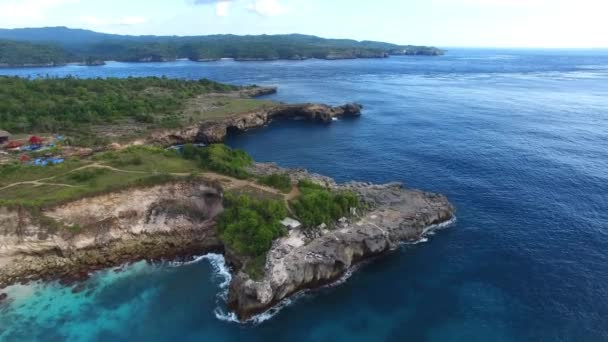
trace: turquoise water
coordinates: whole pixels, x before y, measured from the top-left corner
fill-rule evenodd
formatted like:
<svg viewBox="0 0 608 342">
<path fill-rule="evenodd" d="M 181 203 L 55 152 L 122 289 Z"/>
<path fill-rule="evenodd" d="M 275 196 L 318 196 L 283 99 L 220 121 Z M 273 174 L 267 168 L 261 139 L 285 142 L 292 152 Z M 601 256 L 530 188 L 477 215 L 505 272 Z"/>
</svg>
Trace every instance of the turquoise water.
<svg viewBox="0 0 608 342">
<path fill-rule="evenodd" d="M 608 51 L 479 50 L 455 50 L 440 58 L 404 57 L 376 60 L 239 63 L 234 62 L 141 64 L 112 63 L 100 68 L 69 66 L 63 68 L 0 70 L 4 73 L 25 76 L 69 74 L 84 77 L 163 75 L 186 78 L 207 77 L 231 83 L 277 85 L 281 89 L 272 99 L 291 102 L 326 102 L 334 105 L 356 100 L 366 107 L 360 119 L 338 121 L 329 126 L 300 122 L 277 122 L 266 128 L 230 137 L 228 144 L 246 149 L 259 161 L 275 161 L 284 166 L 301 166 L 345 181 L 352 179 L 379 182 L 402 180 L 409 186 L 447 194 L 458 209 L 458 223 L 432 236 L 427 243 L 407 246 L 364 267 L 342 285 L 303 296 L 271 318 L 259 324 L 241 325 L 222 319 L 224 282 L 218 258 L 184 265 L 138 263 L 120 272 L 108 271 L 94 275 L 85 291 L 77 294 L 57 284 L 22 286 L 7 289 L 12 302 L 0 309 L 0 339 L 8 341 L 46 340 L 249 341 L 283 340 L 310 341 L 608 341 L 608 123 Z"/>
</svg>

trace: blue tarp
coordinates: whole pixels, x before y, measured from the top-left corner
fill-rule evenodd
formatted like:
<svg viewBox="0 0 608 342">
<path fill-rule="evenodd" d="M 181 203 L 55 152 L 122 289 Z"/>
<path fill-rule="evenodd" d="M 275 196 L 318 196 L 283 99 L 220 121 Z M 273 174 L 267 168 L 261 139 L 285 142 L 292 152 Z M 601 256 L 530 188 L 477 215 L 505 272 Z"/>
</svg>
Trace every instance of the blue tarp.
<svg viewBox="0 0 608 342">
<path fill-rule="evenodd" d="M 31 164 L 37 166 L 46 166 L 50 164 L 54 165 L 63 163 L 64 161 L 64 159 L 60 158 L 37 158 L 39 159 L 35 159 Z"/>
<path fill-rule="evenodd" d="M 34 151 L 39 149 L 42 147 L 39 145 L 28 145 L 21 147 L 22 152 L 23 151 Z"/>
<path fill-rule="evenodd" d="M 169 150 L 175 150 L 181 153 L 182 152 L 183 152 L 184 145 L 174 145 L 167 148 Z M 206 147 L 206 145 L 201 143 L 196 143 L 198 144 L 191 144 L 195 147 L 200 148 Z"/>
</svg>

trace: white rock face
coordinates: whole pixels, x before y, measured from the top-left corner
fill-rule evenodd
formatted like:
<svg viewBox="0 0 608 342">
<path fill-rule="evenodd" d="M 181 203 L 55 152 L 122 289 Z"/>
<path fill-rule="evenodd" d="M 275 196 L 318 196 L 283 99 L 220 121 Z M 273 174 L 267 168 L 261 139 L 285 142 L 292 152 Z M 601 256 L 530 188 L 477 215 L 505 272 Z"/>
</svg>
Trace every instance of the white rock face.
<svg viewBox="0 0 608 342">
<path fill-rule="evenodd" d="M 253 281 L 243 272 L 239 272 L 233 279 L 230 291 L 229 305 L 241 319 L 246 319 L 269 308 L 283 299 L 300 290 L 317 287 L 337 280 L 355 264 L 360 260 L 384 253 L 396 247 L 402 242 L 419 240 L 428 226 L 448 221 L 453 217 L 454 209 L 444 196 L 412 190 L 403 189 L 400 184 L 374 185 L 359 183 L 351 183 L 342 186 L 334 185 L 335 190 L 354 190 L 364 201 L 374 209 L 359 217 L 344 219 L 333 230 L 317 229 L 314 235 L 302 229 L 294 229 L 286 236 L 276 241 L 268 254 L 264 278 L 258 281 Z"/>
<path fill-rule="evenodd" d="M 23 209 L 0 208 L 0 288 L 13 280 L 53 272 L 70 272 L 70 267 L 77 271 L 82 266 L 110 265 L 124 259 L 160 256 L 164 253 L 171 253 L 205 244 L 205 239 L 209 240 L 210 245 L 219 245 L 212 220 L 223 210 L 220 191 L 205 184 L 178 183 L 139 189 L 132 189 L 79 200 L 42 212 L 44 216 L 53 219 L 65 227 L 79 227 L 80 233 L 72 234 L 64 229 L 53 231 Z"/>
</svg>

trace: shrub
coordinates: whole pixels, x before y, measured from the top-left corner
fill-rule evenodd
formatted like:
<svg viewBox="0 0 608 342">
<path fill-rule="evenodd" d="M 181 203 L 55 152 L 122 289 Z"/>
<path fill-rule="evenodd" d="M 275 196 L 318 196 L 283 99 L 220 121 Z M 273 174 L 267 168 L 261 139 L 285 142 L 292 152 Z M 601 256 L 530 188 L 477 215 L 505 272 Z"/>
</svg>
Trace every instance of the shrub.
<svg viewBox="0 0 608 342">
<path fill-rule="evenodd" d="M 273 174 L 268 176 L 262 177 L 259 180 L 260 183 L 277 189 L 285 193 L 289 193 L 292 188 L 291 178 L 286 174 Z"/>
<path fill-rule="evenodd" d="M 69 177 L 70 179 L 80 183 L 91 181 L 107 172 L 107 170 L 103 169 L 87 169 L 79 171 L 70 174 Z"/>
<path fill-rule="evenodd" d="M 287 216 L 287 210 L 283 201 L 265 200 L 256 200 L 248 196 L 242 195 L 238 196 L 227 193 L 225 197 L 225 205 L 226 209 L 223 214 L 219 217 L 217 225 L 221 240 L 237 253 L 255 258 L 264 255 L 271 247 L 273 241 L 284 234 L 285 230 L 279 222 Z"/>
<path fill-rule="evenodd" d="M 187 144 L 183 146 L 183 148 L 182 152 L 183 158 L 190 160 L 195 160 L 199 155 L 199 149 L 192 144 Z"/>
<path fill-rule="evenodd" d="M 360 205 L 359 197 L 354 193 L 349 191 L 335 193 L 317 184 L 307 181 L 301 181 L 298 186 L 301 192 L 300 196 L 293 204 L 293 208 L 299 220 L 307 227 L 315 227 L 323 223 L 329 224 L 342 217 L 350 216 L 350 208 L 358 208 Z"/>
<path fill-rule="evenodd" d="M 222 144 L 215 144 L 204 148 L 200 149 L 198 154 L 200 159 L 201 167 L 241 179 L 248 178 L 249 174 L 245 169 L 253 164 L 253 159 L 245 152 L 241 150 L 234 150 Z"/>
</svg>

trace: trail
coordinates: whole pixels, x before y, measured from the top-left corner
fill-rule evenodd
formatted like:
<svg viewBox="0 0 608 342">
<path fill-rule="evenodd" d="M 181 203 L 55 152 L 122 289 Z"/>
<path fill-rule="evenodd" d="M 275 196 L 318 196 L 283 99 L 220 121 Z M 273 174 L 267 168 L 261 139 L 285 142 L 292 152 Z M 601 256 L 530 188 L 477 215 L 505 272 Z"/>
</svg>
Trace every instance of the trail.
<svg viewBox="0 0 608 342">
<path fill-rule="evenodd" d="M 285 194 L 278 190 L 267 186 L 262 185 L 250 180 L 243 180 L 213 172 L 207 171 L 200 173 L 200 176 L 206 180 L 217 181 L 225 185 L 229 189 L 236 189 L 250 187 L 282 197 L 290 211 L 289 202 L 300 195 L 299 189 L 295 185 L 289 194 Z M 100 169 L 105 169 L 116 172 L 125 173 L 147 175 L 152 175 L 156 172 L 139 171 L 135 170 L 126 170 L 99 163 L 92 163 L 74 169 L 62 174 L 54 176 L 31 181 L 16 182 L 0 188 L 0 191 L 20 185 L 31 185 L 38 186 L 47 185 L 69 187 L 75 188 L 79 186 L 67 184 L 46 182 L 71 173 L 93 168 Z M 190 173 L 166 173 L 172 176 L 179 177 L 187 177 L 191 175 Z"/>
<path fill-rule="evenodd" d="M 28 185 L 41 186 L 45 185 L 58 186 L 75 188 L 78 186 L 70 185 L 71 184 L 53 183 L 44 182 L 42 181 L 46 179 L 39 179 L 41 180 L 18 182 L 10 184 L 1 188 L 0 187 L 0 191 L 21 185 Z M 53 178 L 47 178 L 47 179 L 51 179 L 56 177 L 51 177 Z"/>
</svg>

